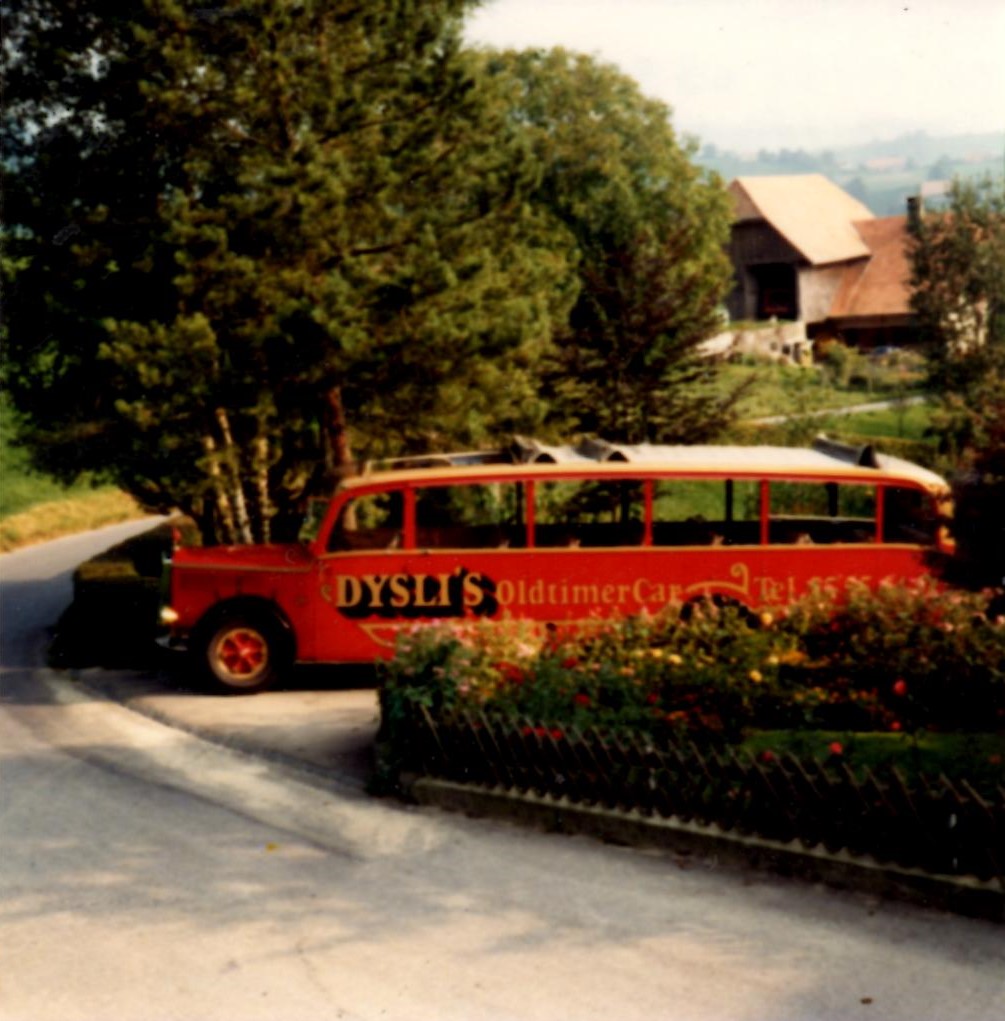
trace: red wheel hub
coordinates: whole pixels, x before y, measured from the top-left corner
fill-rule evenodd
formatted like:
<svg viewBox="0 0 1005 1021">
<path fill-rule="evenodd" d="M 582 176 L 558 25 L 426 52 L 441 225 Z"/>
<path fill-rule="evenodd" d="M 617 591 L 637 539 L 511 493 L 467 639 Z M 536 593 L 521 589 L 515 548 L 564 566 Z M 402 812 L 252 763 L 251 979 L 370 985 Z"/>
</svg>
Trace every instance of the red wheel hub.
<svg viewBox="0 0 1005 1021">
<path fill-rule="evenodd" d="M 237 629 L 224 634 L 218 645 L 218 660 L 231 675 L 246 676 L 254 674 L 263 667 L 267 659 L 267 646 L 261 635 L 251 629 Z"/>
</svg>

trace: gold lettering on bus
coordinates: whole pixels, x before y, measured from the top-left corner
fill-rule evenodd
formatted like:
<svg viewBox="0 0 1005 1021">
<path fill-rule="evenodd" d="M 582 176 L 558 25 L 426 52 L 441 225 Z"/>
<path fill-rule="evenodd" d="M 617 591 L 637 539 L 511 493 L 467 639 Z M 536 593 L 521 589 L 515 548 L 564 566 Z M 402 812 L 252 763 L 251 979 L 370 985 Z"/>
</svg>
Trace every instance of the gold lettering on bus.
<svg viewBox="0 0 1005 1021">
<path fill-rule="evenodd" d="M 481 573 L 460 568 L 451 573 L 429 574 L 392 574 L 334 575 L 333 584 L 322 584 L 321 595 L 342 614 L 349 617 L 381 616 L 386 617 L 458 617 L 469 613 L 479 616 L 492 616 L 498 608 L 494 581 Z"/>
<path fill-rule="evenodd" d="M 736 581 L 711 580 L 695 583 L 686 587 L 683 591 L 689 596 L 698 595 L 719 594 L 726 592 L 732 592 L 749 601 L 751 580 L 749 566 L 742 562 L 736 562 L 729 569 L 729 576 Z"/>
</svg>

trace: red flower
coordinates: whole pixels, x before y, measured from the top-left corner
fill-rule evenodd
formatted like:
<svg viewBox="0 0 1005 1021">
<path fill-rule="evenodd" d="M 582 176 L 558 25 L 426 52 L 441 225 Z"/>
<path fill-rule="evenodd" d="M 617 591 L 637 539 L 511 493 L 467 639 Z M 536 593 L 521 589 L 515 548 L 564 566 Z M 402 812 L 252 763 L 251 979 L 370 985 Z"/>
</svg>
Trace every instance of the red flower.
<svg viewBox="0 0 1005 1021">
<path fill-rule="evenodd" d="M 550 735 L 553 740 L 560 740 L 564 738 L 564 732 L 559 728 L 554 728 L 550 731 Z"/>
<path fill-rule="evenodd" d="M 828 746 L 829 751 L 832 755 L 839 756 L 843 755 L 844 750 L 841 742 L 835 741 Z"/>
<path fill-rule="evenodd" d="M 575 705 L 585 707 L 589 706 L 591 704 L 591 700 L 589 696 L 583 693 L 577 693 L 573 700 Z"/>
<path fill-rule="evenodd" d="M 514 664 L 506 662 L 496 664 L 496 666 L 505 681 L 514 685 L 521 685 L 525 679 L 524 671 L 518 666 Z"/>
<path fill-rule="evenodd" d="M 890 729 L 894 731 L 899 731 L 903 728 L 899 720 L 894 720 L 890 725 Z"/>
<path fill-rule="evenodd" d="M 770 749 L 766 749 L 761 752 L 759 757 L 762 762 L 768 763 L 774 761 L 776 757 L 774 752 Z"/>
<path fill-rule="evenodd" d="M 908 690 L 908 685 L 903 679 L 899 679 L 892 685 L 892 690 L 895 695 L 902 697 L 906 695 Z"/>
<path fill-rule="evenodd" d="M 566 669 L 573 669 L 579 665 L 579 661 L 577 657 L 573 656 L 569 656 L 562 661 L 561 666 Z"/>
</svg>

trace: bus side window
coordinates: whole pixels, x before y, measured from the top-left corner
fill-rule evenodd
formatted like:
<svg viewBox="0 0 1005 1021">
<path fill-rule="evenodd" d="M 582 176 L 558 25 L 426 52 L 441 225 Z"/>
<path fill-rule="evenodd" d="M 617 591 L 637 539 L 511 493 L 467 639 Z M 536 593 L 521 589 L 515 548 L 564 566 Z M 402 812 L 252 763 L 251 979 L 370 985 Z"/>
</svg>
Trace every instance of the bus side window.
<svg viewBox="0 0 1005 1021">
<path fill-rule="evenodd" d="M 856 485 L 833 482 L 793 482 L 772 479 L 770 486 L 769 540 L 772 544 L 793 545 L 809 545 L 871 542 L 875 540 L 875 487 L 866 485 Z"/>
<path fill-rule="evenodd" d="M 884 489 L 883 541 L 889 543 L 908 543 L 928 546 L 935 545 L 939 521 L 936 506 L 931 497 L 921 490 L 905 487 L 888 486 Z"/>
<path fill-rule="evenodd" d="M 541 482 L 536 487 L 535 528 L 534 544 L 538 547 L 601 548 L 634 547 L 642 545 L 644 534 L 645 503 L 643 482 L 635 479 L 612 479 L 595 481 Z"/>
<path fill-rule="evenodd" d="M 423 487 L 416 490 L 416 541 L 419 549 L 489 549 L 520 548 L 526 545 L 526 529 L 523 516 L 523 487 L 516 483 L 477 483 Z"/>
<path fill-rule="evenodd" d="M 328 552 L 360 550 L 394 549 L 401 546 L 403 538 L 403 497 L 401 491 L 393 491 L 365 494 L 350 499 L 343 508 L 328 541 Z"/>
<path fill-rule="evenodd" d="M 653 544 L 657 546 L 697 546 L 756 545 L 759 541 L 759 486 L 755 481 L 721 479 L 663 479 L 654 481 L 653 512 Z"/>
</svg>

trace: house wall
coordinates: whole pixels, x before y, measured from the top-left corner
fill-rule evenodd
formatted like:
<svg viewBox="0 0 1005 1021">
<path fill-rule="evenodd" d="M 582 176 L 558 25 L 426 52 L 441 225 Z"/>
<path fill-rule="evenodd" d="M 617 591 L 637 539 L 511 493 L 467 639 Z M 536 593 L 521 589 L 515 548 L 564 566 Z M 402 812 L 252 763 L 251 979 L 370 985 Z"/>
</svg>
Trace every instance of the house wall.
<svg viewBox="0 0 1005 1021">
<path fill-rule="evenodd" d="M 840 263 L 821 267 L 801 266 L 798 271 L 798 287 L 802 322 L 810 323 L 823 322 L 828 316 L 845 273 L 846 264 Z"/>
</svg>

